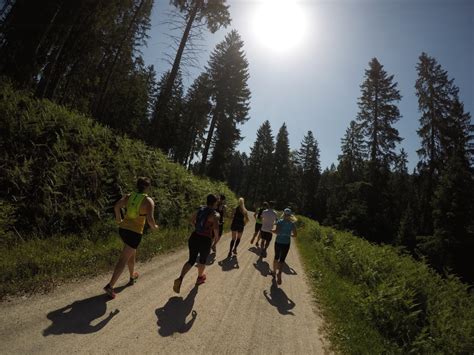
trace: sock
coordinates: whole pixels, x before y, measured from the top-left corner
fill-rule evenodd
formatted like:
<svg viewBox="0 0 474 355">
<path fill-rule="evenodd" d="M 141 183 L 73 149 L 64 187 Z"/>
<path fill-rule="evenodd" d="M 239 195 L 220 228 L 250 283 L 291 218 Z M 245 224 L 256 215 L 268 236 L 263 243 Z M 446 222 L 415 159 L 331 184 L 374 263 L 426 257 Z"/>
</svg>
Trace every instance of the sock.
<svg viewBox="0 0 474 355">
<path fill-rule="evenodd" d="M 231 240 L 230 245 L 230 252 L 231 252 L 234 246 L 235 241 L 233 240 Z"/>
<path fill-rule="evenodd" d="M 237 248 L 240 242 L 240 239 L 237 239 L 235 243 L 235 245 L 234 249 L 238 249 Z"/>
</svg>

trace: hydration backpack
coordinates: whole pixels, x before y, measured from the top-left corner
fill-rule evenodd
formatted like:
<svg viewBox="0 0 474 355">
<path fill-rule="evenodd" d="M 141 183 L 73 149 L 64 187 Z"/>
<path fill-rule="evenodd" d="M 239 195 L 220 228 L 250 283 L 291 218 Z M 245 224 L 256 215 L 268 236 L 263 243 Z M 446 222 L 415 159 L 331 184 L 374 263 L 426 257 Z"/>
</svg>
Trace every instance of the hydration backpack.
<svg viewBox="0 0 474 355">
<path fill-rule="evenodd" d="M 200 233 L 205 233 L 206 231 L 206 223 L 210 214 L 215 212 L 214 211 L 213 209 L 206 206 L 201 206 L 203 207 L 200 207 L 197 213 L 195 227 L 195 232 Z"/>
<path fill-rule="evenodd" d="M 134 219 L 138 217 L 139 215 L 139 210 L 142 202 L 147 196 L 147 194 L 134 192 L 129 196 L 126 209 L 126 216 L 130 219 Z"/>
</svg>

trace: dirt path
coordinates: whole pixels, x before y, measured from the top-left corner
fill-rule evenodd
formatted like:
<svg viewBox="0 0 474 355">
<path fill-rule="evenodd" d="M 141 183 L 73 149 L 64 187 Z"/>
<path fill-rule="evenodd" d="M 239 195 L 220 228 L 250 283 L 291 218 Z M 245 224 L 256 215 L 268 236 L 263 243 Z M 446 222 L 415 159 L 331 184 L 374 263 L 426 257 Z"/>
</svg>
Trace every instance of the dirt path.
<svg viewBox="0 0 474 355">
<path fill-rule="evenodd" d="M 223 261 L 226 256 L 230 238 L 227 233 L 220 242 L 215 262 L 207 268 L 208 281 L 203 285 L 194 288 L 196 272 L 191 270 L 184 282 L 179 296 L 173 293 L 172 285 L 187 257 L 187 249 L 157 257 L 150 262 L 138 265 L 137 269 L 141 274 L 140 280 L 134 286 L 122 289 L 115 300 L 108 301 L 100 291 L 109 278 L 108 274 L 75 284 L 64 285 L 48 295 L 37 295 L 27 299 L 19 299 L 0 304 L 0 353 L 10 354 L 27 353 L 91 353 L 236 354 L 320 354 L 325 352 L 320 331 L 322 321 L 314 312 L 309 288 L 304 278 L 302 265 L 295 245 L 291 248 L 287 261 L 290 267 L 283 276 L 283 284 L 278 288 L 267 273 L 273 256 L 273 240 L 267 258 L 260 261 L 250 244 L 254 224 L 253 219 L 246 229 L 239 250 L 238 258 L 230 262 Z M 125 272 L 119 284 L 127 281 L 128 276 Z"/>
</svg>

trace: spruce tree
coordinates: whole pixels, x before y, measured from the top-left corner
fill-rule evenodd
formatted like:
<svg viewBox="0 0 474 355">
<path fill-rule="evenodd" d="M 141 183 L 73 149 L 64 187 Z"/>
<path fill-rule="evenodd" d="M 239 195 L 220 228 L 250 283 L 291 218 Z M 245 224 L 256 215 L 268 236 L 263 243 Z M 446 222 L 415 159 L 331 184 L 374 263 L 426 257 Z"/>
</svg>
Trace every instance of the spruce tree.
<svg viewBox="0 0 474 355">
<path fill-rule="evenodd" d="M 225 171 L 229 163 L 228 159 L 232 154 L 237 143 L 241 140 L 240 131 L 237 126 L 247 121 L 248 117 L 250 93 L 247 83 L 249 77 L 247 60 L 243 48 L 244 43 L 237 31 L 234 30 L 227 34 L 224 40 L 218 44 L 212 54 L 208 64 L 208 70 L 211 86 L 212 117 L 202 155 L 201 172 L 205 171 L 208 155 L 212 145 L 212 156 L 209 163 L 209 176 L 221 179 L 226 176 L 218 171 Z"/>
<path fill-rule="evenodd" d="M 362 94 L 358 101 L 359 111 L 357 116 L 357 120 L 364 138 L 370 161 L 376 168 L 392 163 L 396 155 L 395 150 L 396 144 L 402 141 L 397 130 L 393 126 L 401 117 L 396 103 L 402 98 L 397 88 L 397 83 L 393 81 L 394 75 L 388 75 L 376 58 L 373 58 L 369 64 L 369 68 L 365 72 L 365 79 L 361 86 Z"/>
<path fill-rule="evenodd" d="M 251 200 L 249 202 L 259 203 L 264 200 L 270 200 L 273 187 L 272 181 L 273 173 L 273 164 L 274 140 L 270 123 L 267 119 L 263 123 L 258 130 L 256 139 L 251 149 L 249 160 L 248 175 L 248 187 L 245 195 Z"/>
<path fill-rule="evenodd" d="M 311 217 L 314 217 L 316 213 L 316 203 L 315 198 L 321 172 L 320 169 L 320 154 L 318 144 L 311 130 L 304 136 L 300 149 L 297 154 L 298 160 L 298 164 L 301 169 L 301 177 L 302 199 L 300 208 L 301 212 Z"/>
<path fill-rule="evenodd" d="M 369 64 L 369 68 L 365 72 L 365 78 L 361 86 L 361 96 L 358 102 L 359 110 L 357 121 L 363 135 L 369 159 L 367 180 L 371 185 L 367 192 L 368 215 L 371 219 L 368 224 L 370 228 L 365 237 L 375 241 L 389 241 L 394 235 L 394 230 L 389 221 L 389 205 L 390 201 L 387 183 L 389 175 L 389 168 L 396 158 L 395 146 L 402 140 L 399 136 L 398 130 L 392 126 L 402 117 L 396 104 L 401 98 L 393 75 L 388 75 L 376 58 L 373 58 Z"/>
<path fill-rule="evenodd" d="M 284 208 L 289 202 L 291 198 L 288 188 L 292 165 L 290 161 L 290 150 L 287 126 L 284 122 L 277 135 L 275 147 L 274 160 L 273 178 L 272 180 L 274 189 L 273 190 L 274 198 L 277 202 L 277 208 Z"/>
<path fill-rule="evenodd" d="M 152 128 L 148 137 L 149 143 L 161 149 L 166 154 L 172 157 L 175 146 L 180 143 L 179 128 L 183 118 L 183 86 L 181 78 L 181 75 L 179 75 L 172 92 L 172 97 L 168 102 L 166 109 L 162 107 L 162 111 L 158 112 L 159 108 L 155 106 L 152 116 L 151 123 Z M 158 96 L 162 94 L 163 86 L 166 83 L 169 73 L 164 73 L 158 83 Z"/>
<path fill-rule="evenodd" d="M 363 168 L 364 162 L 367 156 L 362 131 L 355 121 L 351 121 L 349 126 L 346 131 L 344 136 L 341 140 L 341 149 L 342 153 L 339 157 L 340 164 L 338 169 L 343 175 L 343 180 L 348 183 L 356 181 L 362 178 Z"/>
<path fill-rule="evenodd" d="M 448 78 L 448 74 L 434 58 L 422 53 L 416 68 L 418 75 L 415 85 L 416 93 L 418 100 L 418 107 L 421 114 L 420 121 L 420 127 L 417 132 L 421 139 L 421 148 L 417 151 L 420 158 L 418 166 L 420 177 L 418 181 L 418 186 L 420 202 L 421 231 L 422 235 L 432 235 L 433 229 L 432 209 L 434 192 L 438 184 L 441 171 L 447 160 L 448 128 L 448 123 L 453 104 L 457 99 L 459 90 L 454 84 L 454 80 Z"/>
</svg>

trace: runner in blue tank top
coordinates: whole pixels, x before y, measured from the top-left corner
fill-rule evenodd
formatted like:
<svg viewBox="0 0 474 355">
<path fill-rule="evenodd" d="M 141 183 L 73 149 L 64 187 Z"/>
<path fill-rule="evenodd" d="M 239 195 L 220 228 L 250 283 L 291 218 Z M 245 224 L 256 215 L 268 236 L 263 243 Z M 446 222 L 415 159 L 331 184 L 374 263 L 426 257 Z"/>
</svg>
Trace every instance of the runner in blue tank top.
<svg viewBox="0 0 474 355">
<path fill-rule="evenodd" d="M 285 262 L 286 257 L 289 251 L 290 246 L 292 237 L 297 238 L 297 231 L 295 223 L 296 219 L 292 214 L 291 209 L 287 208 L 284 211 L 283 218 L 282 218 L 276 222 L 276 228 L 274 231 L 277 235 L 275 242 L 275 255 L 272 275 L 277 277 L 277 282 L 280 286 L 282 282 L 282 268 Z"/>
</svg>

